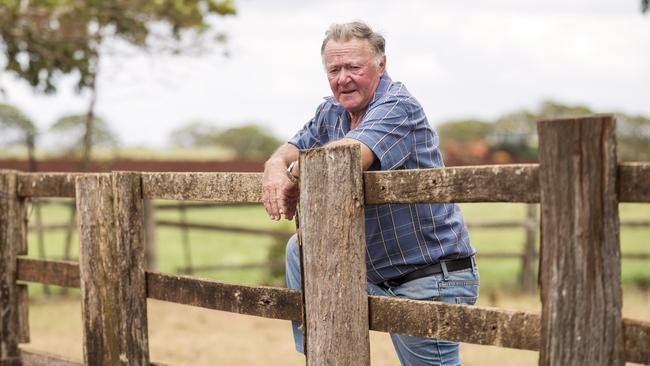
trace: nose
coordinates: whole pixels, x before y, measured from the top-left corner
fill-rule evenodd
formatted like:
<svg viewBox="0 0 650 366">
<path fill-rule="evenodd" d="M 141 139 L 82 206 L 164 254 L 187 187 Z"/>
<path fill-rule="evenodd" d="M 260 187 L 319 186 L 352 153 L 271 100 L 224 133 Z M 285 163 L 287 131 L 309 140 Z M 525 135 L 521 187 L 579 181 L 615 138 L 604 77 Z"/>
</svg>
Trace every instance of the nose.
<svg viewBox="0 0 650 366">
<path fill-rule="evenodd" d="M 349 73 L 346 68 L 342 68 L 339 72 L 337 80 L 338 85 L 346 85 L 349 81 Z"/>
</svg>

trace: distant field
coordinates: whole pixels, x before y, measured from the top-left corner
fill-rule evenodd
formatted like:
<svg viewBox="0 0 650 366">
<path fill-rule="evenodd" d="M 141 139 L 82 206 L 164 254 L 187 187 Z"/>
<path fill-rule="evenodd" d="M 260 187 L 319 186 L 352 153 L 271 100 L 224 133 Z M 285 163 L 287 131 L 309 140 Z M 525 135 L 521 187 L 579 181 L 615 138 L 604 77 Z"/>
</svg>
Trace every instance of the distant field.
<svg viewBox="0 0 650 366">
<path fill-rule="evenodd" d="M 264 236 L 196 230 L 190 230 L 189 237 L 193 265 L 232 264 L 266 261 L 270 249 L 274 244 L 274 239 Z M 520 263 L 519 259 L 481 259 L 481 254 L 492 252 L 519 252 L 524 248 L 524 228 L 508 229 L 470 229 L 471 241 L 477 249 L 482 282 L 481 286 L 483 291 L 502 290 L 516 290 Z M 275 222 L 268 219 L 261 205 L 236 207 L 201 209 L 187 209 L 188 222 L 216 223 L 291 231 L 295 227 L 293 222 Z M 187 265 L 183 250 L 181 230 L 174 228 L 159 228 L 157 232 L 159 271 L 173 273 L 179 268 Z M 500 203 L 461 204 L 467 222 L 493 220 L 523 220 L 527 205 Z M 270 283 L 268 273 L 264 270 L 198 272 L 194 276 L 248 284 Z M 621 228 L 621 243 L 623 253 L 650 253 L 650 228 Z M 650 260 L 623 260 L 622 274 L 624 286 L 650 286 Z M 48 232 L 45 237 L 45 255 L 50 258 L 62 258 L 65 236 L 64 231 Z M 621 219 L 650 219 L 650 204 L 620 204 Z M 68 208 L 60 206 L 43 206 L 44 223 L 66 223 L 69 219 L 70 213 Z M 29 232 L 29 256 L 35 257 L 39 256 L 35 232 Z M 167 210 L 158 210 L 159 219 L 179 220 L 179 212 Z M 77 256 L 77 237 L 73 236 L 73 256 Z M 29 222 L 35 221 L 35 213 L 30 209 Z"/>
<path fill-rule="evenodd" d="M 141 147 L 122 147 L 118 149 L 97 148 L 93 149 L 93 159 L 105 160 L 118 158 L 172 160 L 230 160 L 238 158 L 230 150 L 217 146 L 201 148 L 175 148 L 157 149 Z M 13 147 L 0 149 L 0 158 L 27 159 L 27 152 L 26 148 L 20 147 Z M 37 149 L 36 154 L 36 159 L 45 159 L 52 158 L 69 157 L 70 154 L 60 149 L 50 150 Z"/>
</svg>

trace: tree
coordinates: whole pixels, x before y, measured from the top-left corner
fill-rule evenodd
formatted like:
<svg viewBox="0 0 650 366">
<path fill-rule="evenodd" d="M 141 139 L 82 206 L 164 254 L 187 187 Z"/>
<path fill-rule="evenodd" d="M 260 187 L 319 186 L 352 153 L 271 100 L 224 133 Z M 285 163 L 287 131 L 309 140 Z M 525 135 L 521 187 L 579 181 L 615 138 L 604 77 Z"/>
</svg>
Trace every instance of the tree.
<svg viewBox="0 0 650 366">
<path fill-rule="evenodd" d="M 617 120 L 618 158 L 622 161 L 646 161 L 650 160 L 650 118 L 638 115 L 633 116 L 622 113 L 616 113 Z"/>
<path fill-rule="evenodd" d="M 90 99 L 85 124 L 83 165 L 87 165 L 90 158 L 94 112 L 97 96 L 97 77 L 100 57 L 103 53 L 101 46 L 109 39 L 120 39 L 138 48 L 147 49 L 172 45 L 168 50 L 179 52 L 188 47 L 188 37 L 199 41 L 210 27 L 206 17 L 213 15 L 231 15 L 236 13 L 232 0 L 155 1 L 143 0 L 110 0 L 100 1 L 60 0 L 13 0 L 0 3 L 0 42 L 7 61 L 3 68 L 29 83 L 34 89 L 47 93 L 56 92 L 58 76 L 69 74 L 78 75 L 77 90 L 90 90 Z M 226 40 L 224 34 L 217 34 L 216 39 L 222 42 Z"/>
<path fill-rule="evenodd" d="M 571 105 L 549 100 L 541 103 L 537 109 L 532 111 L 526 109 L 522 109 L 506 113 L 492 122 L 487 122 L 472 120 L 451 121 L 440 125 L 438 131 L 445 150 L 445 157 L 451 157 L 453 163 L 474 163 L 471 159 L 471 144 L 480 140 L 485 140 L 492 150 L 492 160 L 495 160 L 495 154 L 499 152 L 506 153 L 514 161 L 531 161 L 537 156 L 537 121 L 551 119 L 584 117 L 596 113 L 589 107 L 582 105 Z M 642 116 L 634 116 L 619 112 L 615 114 L 617 122 L 618 156 L 621 161 L 640 160 L 650 160 L 650 118 Z"/>
<path fill-rule="evenodd" d="M 35 142 L 37 133 L 37 129 L 33 121 L 17 108 L 8 104 L 0 103 L 0 143 L 6 145 L 23 144 L 27 147 L 30 170 L 32 171 L 36 170 L 35 149 Z"/>
<path fill-rule="evenodd" d="M 214 144 L 215 137 L 218 133 L 218 129 L 213 125 L 206 123 L 196 121 L 198 122 L 192 122 L 186 125 L 172 131 L 169 136 L 169 140 L 174 147 L 186 148 L 199 147 L 206 147 Z"/>
<path fill-rule="evenodd" d="M 121 39 L 136 47 L 146 48 L 173 43 L 179 46 L 170 50 L 177 52 L 184 49 L 183 36 L 193 33 L 196 37 L 204 34 L 210 27 L 206 19 L 210 15 L 235 15 L 235 8 L 231 0 L 158 1 L 140 0 L 107 0 L 103 1 L 55 0 L 15 0 L 0 2 L 0 38 L 7 61 L 5 69 L 28 82 L 36 89 L 46 92 L 56 92 L 56 80 L 60 74 L 77 74 L 79 78 L 77 85 L 79 89 L 94 88 L 97 74 L 97 68 L 103 42 L 108 39 Z M 223 42 L 225 36 L 219 33 L 216 37 Z"/>
<path fill-rule="evenodd" d="M 219 146 L 231 151 L 235 158 L 255 160 L 268 158 L 282 142 L 264 128 L 258 125 L 250 124 L 231 128 L 221 131 L 216 127 L 208 123 L 198 122 L 192 122 L 171 132 L 170 135 L 170 142 L 177 147 L 196 147 Z"/>
<path fill-rule="evenodd" d="M 465 144 L 485 140 L 488 135 L 491 131 L 493 127 L 489 122 L 484 122 L 484 121 L 469 119 L 471 120 L 459 120 L 446 122 L 438 126 L 437 131 L 441 141 L 446 142 L 444 143 L 453 141 L 458 143 Z"/>
<path fill-rule="evenodd" d="M 228 129 L 216 135 L 214 139 L 215 143 L 230 149 L 234 152 L 237 158 L 244 159 L 265 159 L 269 157 L 281 143 L 279 140 L 263 128 L 257 125 L 251 124 L 243 126 Z"/>
<path fill-rule="evenodd" d="M 83 154 L 80 148 L 83 146 L 83 141 L 86 137 L 85 129 L 86 115 L 80 114 L 74 114 L 61 117 L 49 128 L 49 133 L 56 136 L 56 139 L 60 145 L 67 153 L 75 155 Z M 110 128 L 108 123 L 102 118 L 98 116 L 94 118 L 94 127 L 92 131 L 91 142 L 93 146 L 114 147 L 118 146 L 118 139 L 116 135 Z"/>
</svg>

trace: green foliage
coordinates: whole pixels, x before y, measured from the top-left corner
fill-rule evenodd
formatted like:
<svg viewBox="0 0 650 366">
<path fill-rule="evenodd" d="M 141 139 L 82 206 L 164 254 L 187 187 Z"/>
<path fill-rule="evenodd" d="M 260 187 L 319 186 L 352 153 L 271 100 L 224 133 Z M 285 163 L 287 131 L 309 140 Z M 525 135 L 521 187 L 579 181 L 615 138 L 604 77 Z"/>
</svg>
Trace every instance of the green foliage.
<svg viewBox="0 0 650 366">
<path fill-rule="evenodd" d="M 447 142 L 449 141 L 453 141 L 464 144 L 484 140 L 492 130 L 492 126 L 490 123 L 478 120 L 460 120 L 456 121 L 450 121 L 440 125 L 437 129 L 441 141 Z"/>
<path fill-rule="evenodd" d="M 585 116 L 595 113 L 587 107 L 579 105 L 577 106 L 564 105 L 555 101 L 547 100 L 542 103 L 537 111 L 532 112 L 524 109 L 508 113 L 498 118 L 494 123 L 494 130 L 504 133 L 527 135 L 532 135 L 536 134 L 537 128 L 537 121 L 544 120 Z"/>
<path fill-rule="evenodd" d="M 56 92 L 56 79 L 61 74 L 75 74 L 79 76 L 78 89 L 93 87 L 97 71 L 97 60 L 100 54 L 100 47 L 104 40 L 110 38 L 121 39 L 137 47 L 147 48 L 162 40 L 166 44 L 176 40 L 181 50 L 184 35 L 200 36 L 210 28 L 206 18 L 211 15 L 232 15 L 236 10 L 232 0 L 199 0 L 187 1 L 165 0 L 116 0 L 94 1 L 52 0 L 10 1 L 0 1 L 0 42 L 7 62 L 4 68 L 27 82 L 36 89 L 46 92 Z"/>
<path fill-rule="evenodd" d="M 173 146 L 186 148 L 216 146 L 228 150 L 238 159 L 245 159 L 256 160 L 268 158 L 282 142 L 264 128 L 258 125 L 250 124 L 232 128 L 221 131 L 212 125 L 206 123 L 194 122 L 173 131 L 170 135 L 170 141 Z"/>
<path fill-rule="evenodd" d="M 86 126 L 86 115 L 81 114 L 77 115 L 69 115 L 59 118 L 49 129 L 50 134 L 55 135 L 60 146 L 70 152 L 78 153 L 82 147 Z M 118 139 L 105 120 L 99 117 L 94 117 L 94 119 L 91 139 L 94 146 L 105 147 L 116 147 L 118 144 Z"/>
<path fill-rule="evenodd" d="M 33 140 L 37 132 L 36 127 L 32 120 L 16 107 L 8 104 L 0 103 L 0 143 L 8 145 L 17 143 L 20 144 L 28 143 Z"/>
<path fill-rule="evenodd" d="M 216 144 L 229 148 L 233 151 L 237 158 L 250 159 L 264 159 L 269 157 L 281 143 L 280 141 L 266 130 L 260 126 L 252 124 L 228 129 L 216 135 L 214 140 Z"/>
<path fill-rule="evenodd" d="M 542 103 L 537 110 L 532 111 L 523 109 L 507 113 L 492 122 L 487 122 L 472 120 L 451 121 L 441 124 L 437 129 L 444 147 L 449 142 L 454 142 L 465 145 L 480 141 L 486 141 L 492 150 L 507 151 L 514 159 L 527 161 L 535 158 L 537 153 L 537 122 L 543 120 L 583 117 L 597 113 L 585 105 L 573 105 L 563 104 L 555 101 L 547 100 Z M 615 113 L 617 121 L 618 155 L 620 161 L 643 160 L 650 160 L 650 118 L 643 116 L 635 116 L 622 113 Z"/>
<path fill-rule="evenodd" d="M 172 146 L 182 148 L 206 147 L 214 144 L 214 138 L 218 133 L 218 129 L 214 126 L 210 124 L 201 122 L 193 122 L 174 130 L 170 133 L 169 138 Z"/>
<path fill-rule="evenodd" d="M 617 154 L 620 161 L 650 161 L 650 118 L 642 116 L 634 116 L 621 113 L 617 113 L 617 137 L 618 141 L 617 150 Z"/>
</svg>

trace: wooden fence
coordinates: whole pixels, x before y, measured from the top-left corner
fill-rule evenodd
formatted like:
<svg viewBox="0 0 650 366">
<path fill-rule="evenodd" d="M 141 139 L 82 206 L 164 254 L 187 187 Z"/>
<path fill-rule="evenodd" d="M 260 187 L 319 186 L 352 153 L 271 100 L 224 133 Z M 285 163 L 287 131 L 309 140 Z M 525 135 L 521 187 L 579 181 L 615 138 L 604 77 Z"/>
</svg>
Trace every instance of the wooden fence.
<svg viewBox="0 0 650 366">
<path fill-rule="evenodd" d="M 54 356 L 21 352 L 18 344 L 29 339 L 26 290 L 23 281 L 81 288 L 82 300 L 84 365 L 149 365 L 146 298 L 277 319 L 306 320 L 307 365 L 367 365 L 369 361 L 368 329 L 479 344 L 540 351 L 539 365 L 621 365 L 626 361 L 650 364 L 650 323 L 621 317 L 621 300 L 618 202 L 650 202 L 650 163 L 617 164 L 613 118 L 606 115 L 588 118 L 539 122 L 540 164 L 370 172 L 362 173 L 358 147 L 351 146 L 313 150 L 301 153 L 301 213 L 305 283 L 304 292 L 283 288 L 246 286 L 145 271 L 144 264 L 142 198 L 228 202 L 261 202 L 261 173 L 150 173 L 116 172 L 109 174 L 28 174 L 4 170 L 0 175 L 0 365 L 80 364 Z M 542 314 L 367 295 L 363 246 L 364 233 L 363 216 L 364 204 L 420 202 L 541 202 L 541 248 L 540 275 Z M 25 199 L 29 197 L 76 197 L 80 251 L 80 263 L 25 258 Z"/>
<path fill-rule="evenodd" d="M 222 263 L 200 264 L 194 263 L 191 247 L 190 230 L 197 230 L 245 234 L 269 237 L 286 242 L 293 233 L 287 230 L 271 229 L 263 229 L 243 226 L 218 224 L 210 222 L 197 222 L 187 221 L 187 211 L 240 206 L 245 204 L 221 204 L 206 202 L 155 203 L 149 199 L 144 202 L 146 257 L 147 269 L 156 270 L 157 257 L 156 252 L 156 228 L 162 226 L 180 229 L 183 261 L 183 265 L 176 268 L 176 273 L 191 275 L 202 272 L 215 271 L 232 271 L 268 269 L 281 271 L 284 267 L 284 259 L 239 263 Z M 481 263 L 486 260 L 519 259 L 521 263 L 517 284 L 525 291 L 532 292 L 537 289 L 537 279 L 538 247 L 537 242 L 539 225 L 538 212 L 538 204 L 528 203 L 525 215 L 521 220 L 496 220 L 464 221 L 471 232 L 480 230 L 522 229 L 524 233 L 523 251 L 479 251 L 478 256 Z M 32 203 L 35 218 L 34 223 L 27 228 L 36 232 L 37 253 L 38 258 L 45 258 L 44 232 L 61 230 L 65 231 L 63 260 L 71 260 L 71 244 L 76 211 L 74 201 L 55 201 L 44 199 L 34 199 Z M 69 223 L 43 224 L 41 209 L 43 205 L 61 205 L 70 207 Z M 620 227 L 637 228 L 650 227 L 650 220 L 630 219 L 620 222 Z M 623 260 L 650 260 L 650 252 L 628 252 L 620 254 Z M 174 220 L 157 218 L 157 211 L 178 211 L 180 219 Z M 44 286 L 44 293 L 49 294 L 49 286 Z"/>
<path fill-rule="evenodd" d="M 190 275 L 199 272 L 216 271 L 247 270 L 251 269 L 284 268 L 284 260 L 229 264 L 219 263 L 198 265 L 193 263 L 189 235 L 189 230 L 200 230 L 247 234 L 265 236 L 286 241 L 293 233 L 288 231 L 275 229 L 263 229 L 248 227 L 200 222 L 191 222 L 187 220 L 187 210 L 206 209 L 231 206 L 222 204 L 206 203 L 182 203 L 170 203 L 150 204 L 147 209 L 152 218 L 156 218 L 156 211 L 161 210 L 165 211 L 174 210 L 179 212 L 180 220 L 156 219 L 148 221 L 151 226 L 148 230 L 153 232 L 156 226 L 178 228 L 181 232 L 181 243 L 183 247 L 184 259 L 184 265 L 176 269 L 177 273 Z M 537 264 L 539 255 L 537 242 L 539 225 L 538 212 L 538 204 L 528 203 L 525 215 L 521 220 L 491 220 L 471 221 L 465 220 L 466 225 L 470 231 L 484 230 L 519 229 L 524 230 L 524 240 L 521 251 L 479 251 L 478 256 L 482 264 L 484 260 L 521 259 L 521 266 L 518 275 L 518 284 L 522 290 L 531 292 L 537 289 Z M 620 221 L 620 227 L 637 228 L 650 228 L 650 220 L 637 219 Z M 629 252 L 620 254 L 623 260 L 650 260 L 650 253 L 644 252 Z M 147 246 L 155 247 L 155 240 L 147 239 Z M 499 243 L 494 243 L 497 248 Z M 153 262 L 154 258 L 149 261 Z"/>
</svg>

